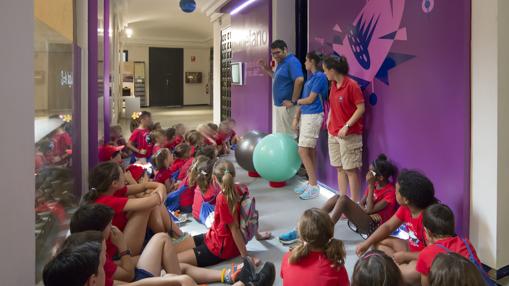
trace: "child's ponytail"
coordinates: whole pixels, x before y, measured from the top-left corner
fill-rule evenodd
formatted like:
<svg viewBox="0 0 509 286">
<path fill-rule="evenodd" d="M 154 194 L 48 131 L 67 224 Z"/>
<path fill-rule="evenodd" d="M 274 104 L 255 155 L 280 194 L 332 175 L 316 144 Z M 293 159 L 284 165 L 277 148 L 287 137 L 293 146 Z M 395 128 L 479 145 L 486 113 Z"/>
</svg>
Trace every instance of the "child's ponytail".
<svg viewBox="0 0 509 286">
<path fill-rule="evenodd" d="M 346 255 L 346 254 L 343 241 L 337 239 L 331 238 L 328 242 L 325 248 L 325 254 L 328 259 L 337 267 L 343 266 L 345 262 L 344 259 Z"/>
<path fill-rule="evenodd" d="M 201 192 L 204 194 L 206 193 L 207 189 L 211 182 L 212 178 L 212 172 L 215 161 L 210 159 L 206 158 L 207 159 L 198 163 L 195 169 L 196 175 L 195 184 L 199 187 Z"/>
<path fill-rule="evenodd" d="M 236 209 L 235 207 L 239 200 L 239 196 L 235 189 L 235 185 L 234 180 L 236 174 L 234 166 L 230 161 L 224 160 L 218 160 L 214 167 L 214 175 L 218 181 L 221 185 L 222 191 L 227 200 L 229 208 L 232 214 L 235 214 Z"/>
<path fill-rule="evenodd" d="M 86 204 L 94 202 L 99 196 L 100 195 L 96 188 L 91 188 L 88 192 L 84 194 L 82 200 L 81 204 Z"/>
<path fill-rule="evenodd" d="M 310 251 L 309 247 L 309 243 L 300 241 L 297 246 L 291 250 L 291 253 L 289 257 L 289 263 L 292 264 L 297 264 L 300 259 L 304 258 L 308 255 Z"/>
</svg>

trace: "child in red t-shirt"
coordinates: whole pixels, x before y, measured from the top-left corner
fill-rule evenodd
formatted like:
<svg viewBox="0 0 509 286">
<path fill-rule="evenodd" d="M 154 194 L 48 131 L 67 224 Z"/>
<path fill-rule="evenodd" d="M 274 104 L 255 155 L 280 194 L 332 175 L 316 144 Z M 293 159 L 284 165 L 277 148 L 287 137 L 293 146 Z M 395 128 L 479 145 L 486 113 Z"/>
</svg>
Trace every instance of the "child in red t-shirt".
<svg viewBox="0 0 509 286">
<path fill-rule="evenodd" d="M 342 240 L 334 239 L 334 224 L 330 218 L 328 213 L 316 208 L 305 210 L 298 223 L 298 229 L 300 240 L 297 246 L 283 256 L 281 264 L 281 276 L 284 286 L 306 286 L 310 285 L 323 286 L 346 286 L 350 285 L 347 271 L 344 266 L 346 254 Z"/>
<path fill-rule="evenodd" d="M 203 267 L 217 264 L 221 262 L 238 256 L 247 257 L 248 253 L 246 247 L 246 243 L 240 229 L 239 222 L 241 188 L 234 183 L 235 173 L 235 169 L 233 163 L 225 160 L 219 160 L 214 164 L 213 173 L 213 181 L 222 187 L 216 198 L 214 221 L 208 232 L 194 237 L 194 247 L 178 254 L 180 262 Z M 259 264 L 259 260 L 254 259 L 255 264 Z M 269 238 L 271 234 L 267 234 Z"/>
<path fill-rule="evenodd" d="M 189 144 L 191 148 L 190 156 L 194 156 L 197 150 L 203 146 L 205 146 L 205 140 L 203 136 L 199 132 L 195 130 L 190 130 L 192 131 L 187 132 L 185 136 L 185 142 Z"/>
<path fill-rule="evenodd" d="M 180 143 L 182 144 L 177 145 L 174 150 L 173 152 L 175 159 L 169 168 L 172 176 L 178 173 L 177 178 L 180 173 L 181 169 L 185 164 L 192 156 L 190 155 L 191 151 L 191 147 L 189 144 L 185 143 Z"/>
<path fill-rule="evenodd" d="M 203 203 L 207 201 L 210 205 L 215 206 L 216 204 L 216 199 L 217 195 L 221 192 L 221 186 L 217 182 L 213 180 L 213 168 L 216 161 L 205 157 L 200 157 L 192 173 L 190 178 L 190 182 L 195 185 L 194 192 L 192 208 L 192 213 L 194 218 L 198 221 L 200 221 L 200 215 Z"/>
<path fill-rule="evenodd" d="M 416 271 L 420 273 L 422 286 L 426 286 L 430 285 L 429 280 L 430 269 L 435 258 L 438 254 L 453 252 L 463 256 L 468 259 L 474 259 L 477 265 L 482 265 L 472 244 L 466 239 L 456 236 L 455 231 L 455 226 L 454 215 L 452 211 L 448 206 L 441 204 L 434 204 L 426 209 L 423 213 L 423 225 L 425 230 L 428 246 L 421 251 L 418 258 L 416 266 Z"/>
<path fill-rule="evenodd" d="M 217 147 L 217 144 L 215 139 L 216 132 L 207 124 L 200 124 L 199 126 L 198 124 L 197 131 L 203 136 L 204 140 L 204 144 L 208 145 L 212 145 Z"/>
<path fill-rule="evenodd" d="M 159 232 L 174 233 L 179 237 L 183 234 L 172 221 L 163 203 L 166 197 L 166 188 L 162 184 L 155 182 L 147 182 L 142 184 L 130 185 L 125 185 L 125 179 L 124 174 L 119 165 L 113 162 L 104 162 L 95 167 L 91 173 L 89 183 L 91 190 L 83 196 L 83 201 L 90 203 L 97 203 L 109 206 L 116 212 L 113 218 L 113 224 L 121 230 L 126 233 L 127 241 L 129 247 L 134 255 L 138 255 L 141 251 L 145 235 L 145 231 L 139 231 L 149 228 L 155 233 Z M 128 196 L 135 195 L 146 191 L 147 189 L 151 189 L 150 195 L 140 198 L 129 198 Z"/>
<path fill-rule="evenodd" d="M 185 141 L 184 138 L 186 133 L 186 129 L 184 125 L 180 123 L 175 125 L 167 130 L 167 136 L 169 144 L 166 146 L 171 150 L 172 150 L 178 145 Z"/>
<path fill-rule="evenodd" d="M 369 247 L 374 246 L 388 255 L 393 257 L 395 261 L 401 269 L 405 283 L 412 285 L 418 283 L 420 278 L 418 274 L 415 270 L 416 261 L 420 252 L 425 246 L 424 228 L 422 224 L 422 212 L 431 205 L 437 202 L 434 193 L 434 188 L 432 183 L 427 177 L 416 171 L 410 171 L 406 170 L 401 172 L 397 179 L 396 190 L 396 200 L 400 206 L 396 213 L 387 221 L 383 224 L 365 241 L 357 246 L 356 253 L 360 256 L 369 249 Z M 395 231 L 404 224 L 409 237 L 407 240 L 389 236 Z"/>
<path fill-rule="evenodd" d="M 162 148 L 166 148 L 165 147 L 167 144 L 165 133 L 161 130 L 152 130 L 150 134 L 151 142 L 153 142 L 154 146 L 153 144 L 152 154 L 155 155 L 156 155 L 158 151 Z"/>
<path fill-rule="evenodd" d="M 404 285 L 401 271 L 392 258 L 387 255 L 383 252 L 378 250 L 371 250 L 366 253 L 356 262 L 352 278 L 352 285 L 361 286 L 402 286 Z"/>
<path fill-rule="evenodd" d="M 176 132 L 175 128 L 171 127 L 164 131 L 164 134 L 166 143 L 164 147 L 170 149 L 168 150 L 173 151 L 174 147 L 179 144 L 175 144 L 174 144 L 176 137 Z M 178 143 L 180 144 L 181 142 Z"/>
<path fill-rule="evenodd" d="M 477 266 L 470 260 L 455 252 L 451 252 L 447 253 L 443 253 L 437 254 L 433 262 L 430 270 L 429 279 L 430 285 L 437 286 L 449 286 L 453 285 L 470 286 L 484 286 L 499 285 L 494 282 L 484 273 L 480 271 L 479 266 Z"/>
<path fill-rule="evenodd" d="M 150 128 L 152 125 L 151 112 L 144 111 L 133 117 L 133 122 L 138 122 L 138 128 L 134 129 L 127 143 L 127 148 L 133 151 L 137 160 L 146 163 L 152 154 L 152 143 L 150 139 Z"/>
</svg>

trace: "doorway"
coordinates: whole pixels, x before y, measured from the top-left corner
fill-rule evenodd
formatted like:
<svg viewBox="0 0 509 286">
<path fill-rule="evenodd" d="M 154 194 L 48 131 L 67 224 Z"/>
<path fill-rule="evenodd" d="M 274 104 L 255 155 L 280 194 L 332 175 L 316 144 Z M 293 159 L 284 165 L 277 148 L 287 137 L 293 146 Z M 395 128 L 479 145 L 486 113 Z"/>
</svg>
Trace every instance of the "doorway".
<svg viewBox="0 0 509 286">
<path fill-rule="evenodd" d="M 159 48 L 149 47 L 149 74 L 150 102 L 150 106 L 183 106 L 183 101 L 183 48 Z"/>
</svg>

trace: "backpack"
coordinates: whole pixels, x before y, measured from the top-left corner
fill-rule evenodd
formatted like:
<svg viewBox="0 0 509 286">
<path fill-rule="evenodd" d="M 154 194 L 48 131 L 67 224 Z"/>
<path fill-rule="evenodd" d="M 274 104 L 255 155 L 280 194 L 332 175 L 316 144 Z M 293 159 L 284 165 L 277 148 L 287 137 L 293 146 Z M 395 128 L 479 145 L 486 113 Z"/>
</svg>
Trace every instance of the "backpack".
<svg viewBox="0 0 509 286">
<path fill-rule="evenodd" d="M 462 241 L 466 247 L 467 250 L 469 254 L 469 260 L 474 264 L 481 274 L 486 285 L 489 286 L 495 286 L 496 284 L 491 279 L 485 271 L 481 264 L 476 260 L 472 250 L 471 250 L 470 246 L 467 241 L 463 238 L 461 238 Z M 452 251 L 446 247 L 440 244 L 435 244 L 439 247 L 444 250 L 448 253 L 452 253 L 454 251 Z"/>
<path fill-rule="evenodd" d="M 256 235 L 258 231 L 259 221 L 259 216 L 258 212 L 256 208 L 255 198 L 250 196 L 249 192 L 246 186 L 240 186 L 243 193 L 240 202 L 240 206 L 239 221 L 240 229 L 246 243 L 250 241 Z"/>
</svg>

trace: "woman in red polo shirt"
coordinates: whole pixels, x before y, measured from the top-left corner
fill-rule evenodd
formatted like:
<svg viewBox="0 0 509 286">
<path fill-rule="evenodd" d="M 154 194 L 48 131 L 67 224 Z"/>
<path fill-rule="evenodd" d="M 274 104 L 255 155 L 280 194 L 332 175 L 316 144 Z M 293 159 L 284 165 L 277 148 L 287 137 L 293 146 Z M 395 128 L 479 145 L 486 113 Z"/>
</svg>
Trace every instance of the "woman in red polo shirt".
<svg viewBox="0 0 509 286">
<path fill-rule="evenodd" d="M 349 67 L 345 57 L 329 56 L 324 59 L 323 64 L 324 72 L 329 80 L 332 82 L 329 95 L 330 105 L 330 110 L 327 127 L 328 126 L 329 139 L 328 141 L 330 162 L 332 166 L 337 168 L 338 172 L 338 181 L 339 191 L 341 195 L 345 195 L 349 184 L 351 195 L 351 199 L 357 203 L 360 199 L 360 192 L 361 184 L 359 174 L 359 170 L 362 165 L 362 151 L 363 115 L 365 111 L 364 98 L 363 94 L 358 84 L 348 76 Z"/>
</svg>

